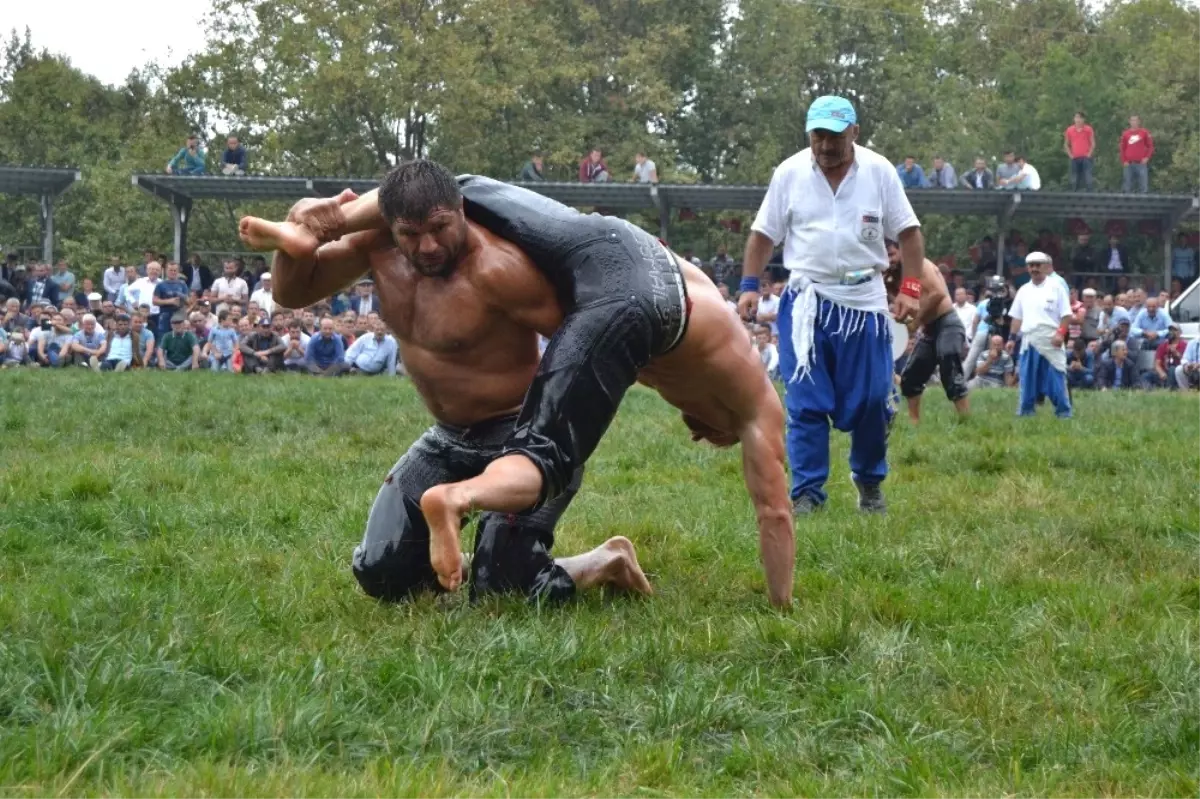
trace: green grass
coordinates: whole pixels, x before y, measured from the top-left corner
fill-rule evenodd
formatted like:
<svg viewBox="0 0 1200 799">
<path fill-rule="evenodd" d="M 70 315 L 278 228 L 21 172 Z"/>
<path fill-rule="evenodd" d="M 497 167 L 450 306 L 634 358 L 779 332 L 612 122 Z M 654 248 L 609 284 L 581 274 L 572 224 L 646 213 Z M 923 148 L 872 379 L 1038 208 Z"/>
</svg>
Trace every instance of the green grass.
<svg viewBox="0 0 1200 799">
<path fill-rule="evenodd" d="M 1014 394 L 978 393 L 972 420 L 956 423 L 941 392 L 929 392 L 923 427 L 896 424 L 885 521 L 855 514 L 843 435 L 835 435 L 831 500 L 826 513 L 798 524 L 797 603 L 790 615 L 768 610 L 737 453 L 691 445 L 676 414 L 644 389 L 630 395 L 561 528 L 558 554 L 576 553 L 620 532 L 633 540 L 658 593 L 648 601 L 593 593 L 564 608 L 537 608 L 515 599 L 468 605 L 462 595 L 384 606 L 362 596 L 347 566 L 380 479 L 429 419 L 407 381 L 256 379 L 206 375 L 0 374 L 0 793 L 7 795 L 784 795 L 1196 795 L 1198 790 L 1198 455 L 1200 408 L 1195 395 L 1077 395 L 1077 420 L 1014 419 Z"/>
</svg>

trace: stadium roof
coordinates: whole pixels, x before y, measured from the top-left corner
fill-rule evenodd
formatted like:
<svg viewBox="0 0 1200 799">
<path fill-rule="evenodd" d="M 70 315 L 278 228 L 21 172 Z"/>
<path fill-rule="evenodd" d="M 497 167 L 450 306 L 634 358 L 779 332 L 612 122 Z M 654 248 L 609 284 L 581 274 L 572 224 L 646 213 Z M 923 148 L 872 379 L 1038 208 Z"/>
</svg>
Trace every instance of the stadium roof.
<svg viewBox="0 0 1200 799">
<path fill-rule="evenodd" d="M 11 165 L 0 165 L 0 194 L 47 196 L 58 196 L 81 178 L 81 171 L 72 167 L 42 167 Z"/>
</svg>

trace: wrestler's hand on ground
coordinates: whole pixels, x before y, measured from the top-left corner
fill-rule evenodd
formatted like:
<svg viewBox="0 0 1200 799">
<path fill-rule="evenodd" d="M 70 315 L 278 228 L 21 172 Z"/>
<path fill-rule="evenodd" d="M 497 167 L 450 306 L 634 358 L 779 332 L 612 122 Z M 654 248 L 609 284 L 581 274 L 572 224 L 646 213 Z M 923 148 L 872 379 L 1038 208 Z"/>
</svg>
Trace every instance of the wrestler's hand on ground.
<svg viewBox="0 0 1200 799">
<path fill-rule="evenodd" d="M 761 296 L 759 292 L 751 291 L 743 291 L 738 298 L 737 305 L 739 314 L 743 319 L 748 321 L 754 319 L 757 312 L 758 304 Z"/>
<path fill-rule="evenodd" d="M 909 295 L 901 293 L 896 296 L 895 303 L 894 319 L 903 324 L 908 325 L 918 317 L 920 306 L 920 300 Z"/>
<path fill-rule="evenodd" d="M 281 250 L 291 257 L 301 259 L 312 257 L 321 244 L 317 237 L 306 229 L 290 222 L 276 223 L 254 217 L 244 217 L 239 224 L 239 237 L 251 249 L 265 252 Z"/>
<path fill-rule="evenodd" d="M 351 189 L 346 189 L 335 198 L 307 199 L 301 200 L 293 206 L 288 215 L 288 221 L 304 227 L 323 244 L 343 237 L 346 224 L 346 219 L 341 206 L 358 198 Z"/>
</svg>

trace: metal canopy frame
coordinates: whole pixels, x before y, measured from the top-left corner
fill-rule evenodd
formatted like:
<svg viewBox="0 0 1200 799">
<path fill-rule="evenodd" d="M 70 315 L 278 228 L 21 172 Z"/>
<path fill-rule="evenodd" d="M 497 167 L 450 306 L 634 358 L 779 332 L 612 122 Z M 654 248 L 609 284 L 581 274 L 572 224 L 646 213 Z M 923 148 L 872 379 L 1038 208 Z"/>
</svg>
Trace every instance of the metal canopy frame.
<svg viewBox="0 0 1200 799">
<path fill-rule="evenodd" d="M 81 180 L 81 171 L 73 167 L 41 167 L 14 165 L 0 165 L 0 194 L 37 196 L 39 200 L 39 211 L 42 233 L 42 261 L 48 263 L 53 262 L 54 228 L 54 202 L 77 181 Z"/>
<path fill-rule="evenodd" d="M 1155 220 L 1162 224 L 1168 277 L 1171 257 L 1171 233 L 1185 218 L 1200 217 L 1200 198 L 1195 196 L 1060 192 L 1031 192 L 919 189 L 906 192 L 917 215 L 987 216 L 997 221 L 999 259 L 1002 264 L 1005 234 L 1015 218 L 1048 218 L 1107 217 L 1136 221 Z M 513 183 L 571 206 L 658 211 L 661 237 L 669 241 L 670 209 L 757 210 L 766 194 L 766 185 L 744 185 L 541 182 Z M 175 233 L 175 260 L 182 262 L 186 252 L 187 223 L 193 200 L 293 199 L 335 196 L 347 187 L 360 194 L 378 186 L 378 180 L 365 178 L 181 176 L 142 174 L 132 176 L 133 185 L 172 206 Z"/>
</svg>

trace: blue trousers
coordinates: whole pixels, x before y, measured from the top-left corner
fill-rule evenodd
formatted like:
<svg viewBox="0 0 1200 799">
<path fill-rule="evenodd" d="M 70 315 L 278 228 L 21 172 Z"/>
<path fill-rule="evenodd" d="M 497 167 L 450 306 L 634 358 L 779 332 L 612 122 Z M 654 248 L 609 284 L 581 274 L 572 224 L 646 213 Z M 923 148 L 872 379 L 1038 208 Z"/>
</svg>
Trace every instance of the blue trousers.
<svg viewBox="0 0 1200 799">
<path fill-rule="evenodd" d="M 1049 398 L 1055 408 L 1056 417 L 1065 418 L 1072 418 L 1072 410 L 1066 387 L 1065 375 L 1052 367 L 1049 361 L 1031 346 L 1024 346 L 1020 355 L 1019 364 L 1020 397 L 1018 416 L 1034 415 L 1036 398 L 1041 395 Z"/>
<path fill-rule="evenodd" d="M 886 459 L 888 426 L 893 410 L 889 402 L 893 387 L 893 362 L 888 323 L 882 314 L 868 315 L 860 330 L 851 335 L 837 333 L 847 309 L 822 299 L 814 328 L 814 343 L 808 375 L 793 383 L 797 360 L 792 340 L 792 315 L 798 296 L 791 288 L 782 295 L 778 312 L 779 358 L 781 376 L 785 383 L 785 404 L 788 418 L 786 442 L 792 476 L 791 497 L 795 500 L 806 494 L 819 504 L 828 498 L 823 489 L 829 474 L 829 425 L 851 434 L 850 465 L 855 481 L 869 485 L 882 483 L 888 472 Z"/>
</svg>

